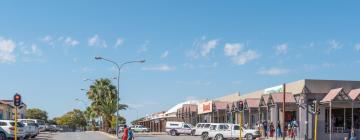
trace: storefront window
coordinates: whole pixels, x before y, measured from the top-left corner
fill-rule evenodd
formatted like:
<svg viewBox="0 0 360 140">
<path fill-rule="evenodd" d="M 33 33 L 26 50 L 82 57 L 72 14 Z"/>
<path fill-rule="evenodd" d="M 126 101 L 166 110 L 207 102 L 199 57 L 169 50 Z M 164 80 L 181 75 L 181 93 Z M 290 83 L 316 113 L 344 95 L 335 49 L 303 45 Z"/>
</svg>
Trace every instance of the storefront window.
<svg viewBox="0 0 360 140">
<path fill-rule="evenodd" d="M 360 117 L 359 119 L 360 113 L 360 109 L 358 108 L 354 108 L 354 115 L 355 116 L 352 116 L 352 109 L 350 108 L 335 108 L 337 109 L 332 109 L 331 121 L 332 125 L 332 132 L 335 133 L 346 133 L 350 131 L 351 129 L 351 119 L 354 117 L 354 127 L 356 129 L 360 129 Z M 325 111 L 325 132 L 328 133 L 330 128 L 329 125 L 329 109 L 328 107 Z"/>
</svg>

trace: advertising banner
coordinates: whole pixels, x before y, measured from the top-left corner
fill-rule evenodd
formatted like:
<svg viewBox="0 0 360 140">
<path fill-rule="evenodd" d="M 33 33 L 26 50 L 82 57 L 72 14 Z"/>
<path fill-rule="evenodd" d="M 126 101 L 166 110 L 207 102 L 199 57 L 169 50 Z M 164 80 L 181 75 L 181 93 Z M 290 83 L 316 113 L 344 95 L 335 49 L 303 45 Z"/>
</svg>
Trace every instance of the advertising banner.
<svg viewBox="0 0 360 140">
<path fill-rule="evenodd" d="M 205 101 L 207 102 L 203 102 L 198 105 L 198 114 L 203 114 L 212 112 L 212 101 Z"/>
</svg>

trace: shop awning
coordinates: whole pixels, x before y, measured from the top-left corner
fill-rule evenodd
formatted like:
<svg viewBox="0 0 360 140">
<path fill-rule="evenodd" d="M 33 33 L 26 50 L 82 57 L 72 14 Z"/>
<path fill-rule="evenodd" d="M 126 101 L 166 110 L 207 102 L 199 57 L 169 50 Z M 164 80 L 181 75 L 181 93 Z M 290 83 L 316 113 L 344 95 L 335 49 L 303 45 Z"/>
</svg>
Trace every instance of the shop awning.
<svg viewBox="0 0 360 140">
<path fill-rule="evenodd" d="M 260 105 L 260 99 L 258 98 L 247 98 L 246 100 L 245 98 L 245 103 L 248 108 L 258 108 Z"/>
<path fill-rule="evenodd" d="M 355 101 L 356 99 L 356 101 L 360 101 L 360 95 L 359 97 L 360 93 L 360 89 L 354 89 L 350 91 L 349 94 L 348 94 L 351 99 Z"/>
<path fill-rule="evenodd" d="M 321 101 L 321 102 L 325 102 L 340 101 L 352 101 L 352 99 L 348 96 L 350 95 L 347 95 L 343 89 L 344 88 L 338 88 L 334 89 L 331 89 L 328 93 Z"/>
<path fill-rule="evenodd" d="M 284 93 L 280 93 L 280 92 L 278 93 L 271 93 L 269 98 L 271 98 L 271 101 L 274 103 L 282 103 L 283 101 L 283 95 Z M 285 93 L 285 103 L 296 103 L 295 99 L 292 93 L 286 92 L 288 93 Z"/>
</svg>

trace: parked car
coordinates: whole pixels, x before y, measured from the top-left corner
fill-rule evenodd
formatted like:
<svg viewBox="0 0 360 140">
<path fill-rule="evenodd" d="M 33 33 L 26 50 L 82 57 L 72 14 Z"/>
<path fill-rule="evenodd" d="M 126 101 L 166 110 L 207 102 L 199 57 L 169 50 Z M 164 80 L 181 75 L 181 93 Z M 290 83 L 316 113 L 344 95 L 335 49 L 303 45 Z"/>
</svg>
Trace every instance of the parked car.
<svg viewBox="0 0 360 140">
<path fill-rule="evenodd" d="M 190 124 L 184 123 L 186 122 L 178 122 L 168 121 L 170 122 L 166 122 L 166 132 L 172 136 L 179 136 L 180 134 L 184 134 L 191 135 L 192 129 L 192 125 Z"/>
<path fill-rule="evenodd" d="M 23 122 L 27 122 L 36 123 L 38 126 L 38 128 L 40 132 L 45 131 L 46 127 L 45 122 L 44 120 L 36 119 L 19 119 L 17 120 Z"/>
<path fill-rule="evenodd" d="M 15 126 L 15 122 L 11 120 L 0 120 L 0 128 L 1 128 L 3 132 L 2 131 L 3 135 L 2 133 L 3 136 L 5 133 L 5 137 L 8 139 L 14 139 L 15 135 L 14 137 Z M 21 139 L 25 137 L 24 126 L 23 127 L 22 123 L 17 123 L 17 136 L 20 140 Z"/>
<path fill-rule="evenodd" d="M 6 133 L 4 129 L 3 130 L 1 126 L 0 129 L 0 140 L 7 140 L 6 134 L 4 133 Z"/>
<path fill-rule="evenodd" d="M 218 140 L 233 139 L 238 139 L 240 134 L 240 126 L 236 124 L 220 123 L 216 123 L 218 124 L 211 124 L 210 129 L 208 134 L 208 138 L 203 138 L 207 140 L 210 139 Z M 241 137 L 249 140 L 254 139 L 258 137 L 260 137 L 260 133 L 258 130 L 252 129 L 247 129 L 241 128 L 242 135 Z"/>
<path fill-rule="evenodd" d="M 37 125 L 34 123 L 28 122 L 30 123 L 25 123 L 19 122 L 22 123 L 24 126 L 24 130 L 25 134 L 24 139 L 33 138 L 35 138 L 39 133 L 39 131 Z"/>
<path fill-rule="evenodd" d="M 149 132 L 149 128 L 147 128 L 141 125 L 135 125 L 130 128 L 135 132 Z"/>
<path fill-rule="evenodd" d="M 206 135 L 210 129 L 210 127 L 211 123 L 199 123 L 192 129 L 192 133 L 191 134 L 195 136 L 199 136 Z"/>
<path fill-rule="evenodd" d="M 119 133 L 124 131 L 124 128 L 126 124 L 119 124 L 118 130 L 119 128 L 118 132 L 119 130 Z"/>
</svg>

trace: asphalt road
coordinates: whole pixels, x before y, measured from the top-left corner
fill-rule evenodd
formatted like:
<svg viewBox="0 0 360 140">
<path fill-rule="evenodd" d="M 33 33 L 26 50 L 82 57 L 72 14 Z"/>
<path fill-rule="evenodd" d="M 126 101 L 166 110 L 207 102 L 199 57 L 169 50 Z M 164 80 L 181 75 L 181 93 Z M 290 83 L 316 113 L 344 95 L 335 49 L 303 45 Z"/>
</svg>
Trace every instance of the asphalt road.
<svg viewBox="0 0 360 140">
<path fill-rule="evenodd" d="M 117 140 L 115 139 L 101 133 L 97 132 L 66 132 L 62 133 L 60 132 L 56 133 L 44 132 L 34 139 L 29 139 L 32 140 Z M 199 136 L 198 137 L 190 136 L 178 136 L 160 135 L 143 135 L 135 137 L 135 140 L 201 140 Z"/>
</svg>

